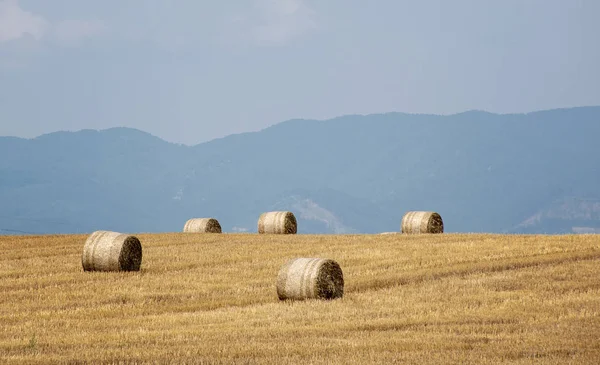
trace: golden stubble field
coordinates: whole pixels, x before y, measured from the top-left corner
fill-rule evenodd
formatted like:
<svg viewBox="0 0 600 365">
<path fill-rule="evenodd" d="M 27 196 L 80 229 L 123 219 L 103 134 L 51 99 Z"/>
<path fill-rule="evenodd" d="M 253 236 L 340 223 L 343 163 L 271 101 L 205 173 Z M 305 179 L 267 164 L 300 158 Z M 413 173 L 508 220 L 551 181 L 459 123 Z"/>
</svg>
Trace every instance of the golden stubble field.
<svg viewBox="0 0 600 365">
<path fill-rule="evenodd" d="M 533 236 L 501 235 L 318 235 L 192 234 L 137 234 L 143 245 L 142 271 L 130 273 L 83 272 L 81 264 L 82 247 L 87 235 L 0 237 L 0 363 L 164 363 L 199 364 L 396 363 L 416 364 L 466 363 L 487 364 L 514 363 L 572 364 L 576 363 L 600 363 L 600 235 Z M 319 257 L 335 259 L 343 268 L 346 285 L 344 299 L 330 301 L 279 302 L 274 286 L 279 267 L 294 257 Z"/>
</svg>

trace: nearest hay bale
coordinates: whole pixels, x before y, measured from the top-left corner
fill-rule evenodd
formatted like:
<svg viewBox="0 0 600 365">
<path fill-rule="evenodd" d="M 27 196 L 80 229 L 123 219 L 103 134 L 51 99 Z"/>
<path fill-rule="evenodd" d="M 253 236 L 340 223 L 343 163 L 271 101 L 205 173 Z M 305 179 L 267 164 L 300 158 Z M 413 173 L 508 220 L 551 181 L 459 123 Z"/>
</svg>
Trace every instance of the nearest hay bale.
<svg viewBox="0 0 600 365">
<path fill-rule="evenodd" d="M 443 233 L 444 228 L 442 218 L 438 213 L 429 211 L 410 211 L 403 216 L 401 224 L 401 233 L 412 234 L 437 233 Z"/>
<path fill-rule="evenodd" d="M 280 300 L 292 299 L 293 300 L 316 299 L 334 299 L 343 297 L 344 284 L 343 273 L 338 263 L 330 259 L 310 258 L 297 258 L 289 261 L 280 268 L 277 279 L 277 293 Z"/>
<path fill-rule="evenodd" d="M 183 232 L 194 233 L 222 233 L 222 229 L 217 219 L 211 218 L 192 218 L 187 221 L 184 227 Z"/>
<path fill-rule="evenodd" d="M 297 221 L 293 213 L 288 211 L 275 211 L 273 212 L 267 212 L 260 215 L 258 222 L 258 234 L 297 234 Z"/>
<path fill-rule="evenodd" d="M 82 264 L 84 271 L 139 271 L 142 259 L 142 247 L 138 238 L 134 236 L 108 231 L 96 231 L 89 236 L 84 244 L 82 256 Z"/>
</svg>

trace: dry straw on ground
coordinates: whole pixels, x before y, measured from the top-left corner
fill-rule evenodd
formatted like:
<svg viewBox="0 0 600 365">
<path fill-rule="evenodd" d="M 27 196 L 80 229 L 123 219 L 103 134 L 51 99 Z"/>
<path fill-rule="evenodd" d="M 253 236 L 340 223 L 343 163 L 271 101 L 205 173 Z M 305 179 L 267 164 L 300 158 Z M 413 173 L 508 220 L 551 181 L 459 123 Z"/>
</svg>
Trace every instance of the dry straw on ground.
<svg viewBox="0 0 600 365">
<path fill-rule="evenodd" d="M 82 263 L 84 271 L 139 271 L 142 259 L 142 247 L 138 238 L 134 236 L 108 231 L 96 231 L 89 236 L 84 244 L 82 256 Z"/>
<path fill-rule="evenodd" d="M 194 233 L 222 233 L 222 229 L 217 219 L 211 218 L 192 218 L 187 221 L 184 227 L 183 232 Z"/>
<path fill-rule="evenodd" d="M 334 299 L 343 297 L 344 283 L 343 274 L 341 269 L 337 262 L 329 259 L 311 258 L 297 258 L 289 261 L 281 267 L 277 280 L 277 293 L 280 300 L 292 299 L 293 300 L 316 299 Z"/>
<path fill-rule="evenodd" d="M 288 211 L 275 211 L 273 212 L 267 212 L 260 215 L 258 222 L 258 234 L 297 234 L 297 221 L 293 213 Z"/>
<path fill-rule="evenodd" d="M 0 364 L 171 364 L 362 364 L 471 364 L 486 365 L 509 364 L 598 364 L 600 330 L 599 235 L 523 235 L 455 234 L 384 236 L 372 235 L 263 235 L 255 234 L 194 234 L 176 233 L 136 234 L 143 244 L 145 270 L 133 272 L 93 273 L 83 271 L 78 261 L 86 235 L 0 236 Z M 279 301 L 274 284 L 280 267 L 290 259 L 299 257 L 318 257 L 334 259 L 342 266 L 345 285 L 342 300 Z"/>
<path fill-rule="evenodd" d="M 410 211 L 403 216 L 401 224 L 401 232 L 409 234 L 434 233 L 443 233 L 444 228 L 442 218 L 438 213 L 429 211 Z"/>
</svg>

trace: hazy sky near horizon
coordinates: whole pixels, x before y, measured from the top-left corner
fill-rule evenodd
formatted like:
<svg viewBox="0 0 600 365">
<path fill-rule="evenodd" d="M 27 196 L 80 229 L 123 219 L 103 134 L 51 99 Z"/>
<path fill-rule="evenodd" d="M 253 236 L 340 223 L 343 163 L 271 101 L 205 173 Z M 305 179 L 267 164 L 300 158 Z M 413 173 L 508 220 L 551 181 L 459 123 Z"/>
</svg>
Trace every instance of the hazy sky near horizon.
<svg viewBox="0 0 600 365">
<path fill-rule="evenodd" d="M 68 0 L 0 0 L 0 135 L 31 137 L 58 130 L 101 129 L 118 126 L 135 127 L 173 142 L 193 144 L 234 133 L 256 130 L 292 118 L 326 119 L 342 115 L 393 112 L 448 114 L 474 109 L 505 113 L 588 105 L 600 105 L 600 0 L 420 0 L 380 0 L 372 2 L 352 0 L 243 0 L 214 1 L 192 0 L 114 0 L 92 1 Z"/>
</svg>

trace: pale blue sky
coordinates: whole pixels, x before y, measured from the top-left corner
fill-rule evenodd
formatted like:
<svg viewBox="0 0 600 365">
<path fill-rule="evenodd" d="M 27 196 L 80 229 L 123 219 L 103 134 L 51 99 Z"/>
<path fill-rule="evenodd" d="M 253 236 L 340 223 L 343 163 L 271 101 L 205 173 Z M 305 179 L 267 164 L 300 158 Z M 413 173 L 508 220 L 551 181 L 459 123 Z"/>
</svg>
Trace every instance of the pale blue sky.
<svg viewBox="0 0 600 365">
<path fill-rule="evenodd" d="M 100 129 L 123 125 L 140 129 L 170 141 L 193 144 L 234 133 L 257 130 L 291 118 L 329 118 L 345 114 L 395 112 L 448 114 L 473 109 L 504 113 L 600 104 L 600 0 L 426 0 L 414 1 L 392 0 L 367 1 L 345 0 L 241 0 L 230 1 L 168 0 L 0 0 L 0 135 L 31 137 L 58 130 Z"/>
</svg>

